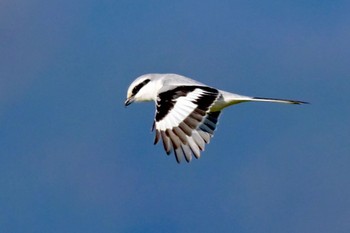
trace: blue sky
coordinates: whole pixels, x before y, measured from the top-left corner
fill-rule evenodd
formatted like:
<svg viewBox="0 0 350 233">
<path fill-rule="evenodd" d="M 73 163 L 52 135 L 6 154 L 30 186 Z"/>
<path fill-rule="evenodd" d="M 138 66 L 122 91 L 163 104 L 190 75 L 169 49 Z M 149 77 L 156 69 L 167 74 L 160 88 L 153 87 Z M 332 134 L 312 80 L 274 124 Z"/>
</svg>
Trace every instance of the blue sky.
<svg viewBox="0 0 350 233">
<path fill-rule="evenodd" d="M 348 1 L 131 1 L 92 0 L 83 1 L 3 0 L 0 4 L 0 193 L 0 232 L 210 232 L 301 232 L 350 232 L 350 179 L 350 110 L 348 106 L 350 85 L 350 5 Z M 125 109 L 123 105 L 128 85 L 140 74 L 169 72 L 182 74 L 218 88 L 246 95 L 298 99 L 311 102 L 311 105 L 297 106 L 262 103 L 248 103 L 235 106 L 224 111 L 214 138 L 200 159 L 178 165 L 173 156 L 166 156 L 161 145 L 153 146 L 153 135 L 150 131 L 154 114 L 154 103 L 135 104 Z"/>
</svg>

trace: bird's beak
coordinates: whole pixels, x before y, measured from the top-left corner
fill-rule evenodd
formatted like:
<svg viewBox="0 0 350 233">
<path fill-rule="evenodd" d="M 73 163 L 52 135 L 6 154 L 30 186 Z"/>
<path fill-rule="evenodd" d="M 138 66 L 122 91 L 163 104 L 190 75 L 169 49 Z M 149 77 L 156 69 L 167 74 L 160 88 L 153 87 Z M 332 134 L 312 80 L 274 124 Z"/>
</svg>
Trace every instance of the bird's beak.
<svg viewBox="0 0 350 233">
<path fill-rule="evenodd" d="M 134 102 L 134 97 L 130 97 L 126 99 L 125 103 L 125 107 L 129 105 Z"/>
</svg>

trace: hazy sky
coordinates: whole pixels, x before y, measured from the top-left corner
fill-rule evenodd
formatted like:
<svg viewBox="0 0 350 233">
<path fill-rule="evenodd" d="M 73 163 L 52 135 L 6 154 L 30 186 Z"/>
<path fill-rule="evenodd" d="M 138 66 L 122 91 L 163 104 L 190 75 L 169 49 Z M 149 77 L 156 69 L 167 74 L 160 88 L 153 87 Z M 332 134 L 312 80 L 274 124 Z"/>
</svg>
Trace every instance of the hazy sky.
<svg viewBox="0 0 350 233">
<path fill-rule="evenodd" d="M 341 233 L 350 232 L 350 26 L 349 1 L 130 1 L 108 0 L 47 1 L 39 0 L 1 0 L 0 6 L 0 232 L 24 233 L 57 232 L 87 233 L 92 232 L 150 233 L 159 232 L 192 232 Z M 218 88 L 246 95 L 297 99 L 311 102 L 311 105 L 296 106 L 262 103 L 246 103 L 224 110 L 215 136 L 200 159 L 178 165 L 173 155 L 167 157 L 161 145 L 154 146 L 151 129 L 154 113 L 154 103 L 134 104 L 127 108 L 123 106 L 129 84 L 139 75 L 150 72 L 157 73 L 169 72 L 182 74 Z"/>
</svg>

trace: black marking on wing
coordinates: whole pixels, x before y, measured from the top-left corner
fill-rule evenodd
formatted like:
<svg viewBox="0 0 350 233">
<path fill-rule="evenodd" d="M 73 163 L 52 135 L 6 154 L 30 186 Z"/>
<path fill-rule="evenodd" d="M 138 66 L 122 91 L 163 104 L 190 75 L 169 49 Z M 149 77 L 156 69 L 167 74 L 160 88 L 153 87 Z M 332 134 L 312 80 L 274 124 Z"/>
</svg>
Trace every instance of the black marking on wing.
<svg viewBox="0 0 350 233">
<path fill-rule="evenodd" d="M 161 137 L 165 151 L 169 154 L 173 151 L 177 162 L 180 163 L 184 157 L 188 163 L 192 158 L 192 153 L 196 158 L 200 158 L 200 151 L 204 151 L 205 144 L 210 142 L 211 137 L 212 137 L 217 125 L 220 112 L 209 112 L 210 108 L 219 96 L 218 90 L 209 87 L 195 86 L 180 86 L 170 91 L 160 94 L 158 98 L 156 115 L 155 120 L 156 135 L 155 136 L 154 145 L 158 142 Z M 169 112 L 173 109 L 177 99 L 182 96 L 186 96 L 197 88 L 198 88 L 204 91 L 194 100 L 191 101 L 198 106 L 178 125 L 164 131 L 157 128 L 157 123 L 165 118 Z"/>
<path fill-rule="evenodd" d="M 179 97 L 186 96 L 191 92 L 198 88 L 203 90 L 207 92 L 201 96 L 203 97 L 197 99 L 194 103 L 198 105 L 199 105 L 200 109 L 202 109 L 205 111 L 208 109 L 216 98 L 218 94 L 218 90 L 215 89 L 210 87 L 202 86 L 179 86 L 172 90 L 167 91 L 159 94 L 158 97 L 156 105 L 156 119 L 155 119 L 157 122 L 163 119 L 173 108 L 176 102 L 176 101 Z"/>
</svg>

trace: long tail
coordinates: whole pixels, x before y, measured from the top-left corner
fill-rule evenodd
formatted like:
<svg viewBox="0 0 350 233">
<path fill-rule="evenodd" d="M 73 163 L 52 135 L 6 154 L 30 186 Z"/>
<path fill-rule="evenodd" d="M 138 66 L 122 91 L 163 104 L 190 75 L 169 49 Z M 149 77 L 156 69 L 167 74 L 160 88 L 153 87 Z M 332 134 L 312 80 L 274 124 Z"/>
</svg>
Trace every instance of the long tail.
<svg viewBox="0 0 350 233">
<path fill-rule="evenodd" d="M 289 104 L 310 104 L 307 102 L 295 100 L 281 99 L 270 98 L 256 97 L 252 97 L 251 101 L 268 102 L 284 103 Z"/>
<path fill-rule="evenodd" d="M 211 107 L 211 111 L 220 111 L 224 108 L 225 108 L 231 105 L 238 104 L 244 102 L 258 101 L 259 102 L 273 102 L 278 103 L 293 104 L 297 105 L 302 104 L 308 104 L 308 102 L 301 101 L 295 100 L 281 99 L 271 98 L 255 97 L 245 96 L 223 91 L 220 90 L 220 91 L 222 95 L 222 99 L 218 99 L 214 106 Z"/>
</svg>

